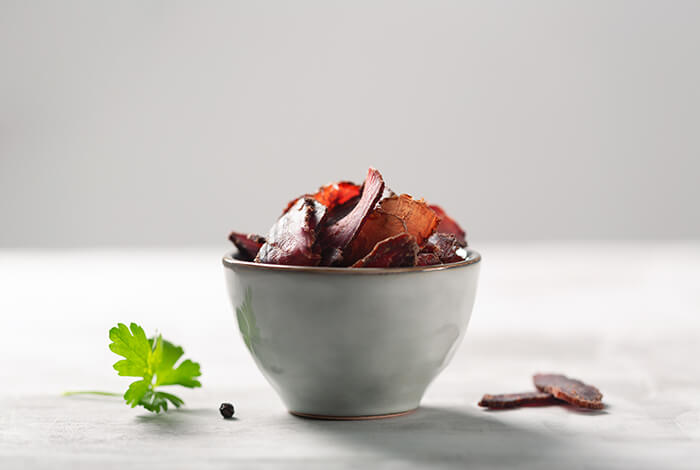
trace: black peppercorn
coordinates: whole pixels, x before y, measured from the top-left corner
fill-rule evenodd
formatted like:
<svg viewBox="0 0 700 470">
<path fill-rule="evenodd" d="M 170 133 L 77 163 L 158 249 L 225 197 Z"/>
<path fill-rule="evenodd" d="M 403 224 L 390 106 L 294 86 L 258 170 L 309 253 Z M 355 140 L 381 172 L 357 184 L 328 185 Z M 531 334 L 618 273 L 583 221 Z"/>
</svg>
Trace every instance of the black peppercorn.
<svg viewBox="0 0 700 470">
<path fill-rule="evenodd" d="M 230 403 L 222 403 L 220 406 L 219 410 L 222 416 L 227 419 L 232 418 L 234 414 L 234 406 Z"/>
</svg>

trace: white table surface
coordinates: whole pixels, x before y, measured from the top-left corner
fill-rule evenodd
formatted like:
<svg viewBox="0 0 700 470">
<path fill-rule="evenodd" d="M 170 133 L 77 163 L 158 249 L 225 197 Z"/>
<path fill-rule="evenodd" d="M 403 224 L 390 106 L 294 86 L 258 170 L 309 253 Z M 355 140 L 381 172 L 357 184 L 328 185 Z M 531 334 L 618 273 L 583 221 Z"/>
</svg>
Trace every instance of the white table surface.
<svg viewBox="0 0 700 470">
<path fill-rule="evenodd" d="M 0 468 L 306 468 L 700 468 L 700 243 L 490 244 L 479 248 L 484 257 L 479 290 L 468 334 L 452 362 L 428 390 L 421 409 L 413 415 L 387 420 L 359 422 L 324 422 L 291 417 L 256 368 L 239 337 L 224 287 L 220 259 L 223 249 L 62 251 L 0 251 L 0 309 L 3 327 L 0 344 Z M 158 416 L 125 406 L 119 398 L 63 397 L 61 391 L 79 389 L 124 390 L 131 379 L 117 376 L 110 366 L 118 358 L 108 350 L 108 329 L 118 321 L 141 323 L 149 333 L 156 329 L 186 349 L 186 355 L 203 364 L 203 388 L 183 391 L 186 408 Z M 600 387 L 608 406 L 603 412 L 580 412 L 564 407 L 531 408 L 489 413 L 475 405 L 482 394 L 526 390 L 535 371 L 561 371 Z M 217 406 L 224 400 L 235 403 L 237 420 L 221 420 Z"/>
</svg>

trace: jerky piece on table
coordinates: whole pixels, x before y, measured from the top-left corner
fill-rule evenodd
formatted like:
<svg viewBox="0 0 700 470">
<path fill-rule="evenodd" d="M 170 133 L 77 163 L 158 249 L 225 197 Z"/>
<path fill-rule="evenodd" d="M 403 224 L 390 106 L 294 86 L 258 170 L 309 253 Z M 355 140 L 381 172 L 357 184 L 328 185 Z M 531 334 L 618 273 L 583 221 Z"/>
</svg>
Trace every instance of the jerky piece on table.
<svg viewBox="0 0 700 470">
<path fill-rule="evenodd" d="M 461 247 L 467 247 L 466 237 L 466 233 L 455 220 L 448 216 L 446 212 L 438 205 L 430 205 L 429 207 L 435 211 L 440 218 L 439 224 L 437 228 L 437 232 L 454 234 Z"/>
<path fill-rule="evenodd" d="M 317 228 L 322 221 L 325 214 L 325 207 L 314 199 L 306 197 L 297 201 L 291 209 L 277 220 L 271 229 L 266 242 L 260 249 L 255 259 L 256 262 L 262 263 L 307 266 L 314 266 L 319 264 L 321 257 L 315 245 L 317 237 Z"/>
<path fill-rule="evenodd" d="M 567 402 L 573 405 L 585 408 L 596 409 L 601 409 L 605 406 L 602 402 L 602 393 L 595 387 L 584 383 L 578 380 L 572 379 L 560 374 L 537 374 L 533 376 L 534 384 L 538 390 L 549 393 L 556 398 Z"/>
<path fill-rule="evenodd" d="M 384 189 L 384 182 L 380 172 L 371 167 L 363 184 L 359 200 L 349 213 L 331 225 L 325 226 L 322 232 L 319 242 L 323 255 L 323 265 L 339 264 L 342 260 L 342 252 L 360 230 L 367 216 L 374 208 Z"/>
<path fill-rule="evenodd" d="M 315 194 L 307 194 L 289 202 L 286 208 L 284 209 L 283 214 L 287 212 L 297 201 L 303 197 L 311 197 L 325 206 L 329 210 L 344 204 L 353 199 L 359 196 L 361 188 L 360 186 L 348 181 L 342 181 L 322 186 Z"/>
<path fill-rule="evenodd" d="M 238 258 L 244 261 L 253 261 L 255 258 L 259 250 L 266 241 L 264 237 L 253 234 L 246 234 L 235 232 L 231 232 L 228 238 L 235 245 L 238 250 Z"/>
<path fill-rule="evenodd" d="M 366 256 L 351 266 L 354 267 L 399 267 L 414 266 L 416 263 L 416 258 L 419 248 L 411 234 L 403 233 L 377 243 L 373 250 Z"/>
<path fill-rule="evenodd" d="M 488 394 L 484 395 L 478 405 L 482 407 L 487 407 L 493 409 L 502 409 L 513 408 L 523 406 L 543 406 L 561 404 L 560 400 L 557 400 L 549 393 L 537 391 L 529 392 L 505 394 L 498 394 L 494 395 Z"/>
<path fill-rule="evenodd" d="M 426 244 L 421 251 L 421 253 L 432 253 L 438 256 L 438 257 L 442 263 L 452 263 L 462 261 L 466 258 L 460 253 L 464 253 L 464 249 L 453 234 L 443 233 L 436 233 L 431 235 Z"/>
</svg>

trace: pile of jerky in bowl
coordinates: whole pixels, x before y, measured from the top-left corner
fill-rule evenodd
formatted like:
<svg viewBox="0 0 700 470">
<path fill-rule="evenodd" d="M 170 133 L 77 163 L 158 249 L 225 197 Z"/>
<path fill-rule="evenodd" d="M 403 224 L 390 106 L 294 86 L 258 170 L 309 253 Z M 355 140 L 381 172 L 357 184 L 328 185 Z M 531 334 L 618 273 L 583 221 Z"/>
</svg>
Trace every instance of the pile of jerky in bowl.
<svg viewBox="0 0 700 470">
<path fill-rule="evenodd" d="M 417 200 L 406 194 L 398 195 L 386 187 L 380 172 L 371 167 L 362 186 L 346 181 L 323 186 L 316 193 L 303 195 L 291 201 L 265 237 L 257 235 L 232 232 L 229 238 L 238 249 L 238 259 L 259 263 L 302 266 L 369 267 L 401 267 L 435 265 L 458 262 L 465 259 L 467 242 L 465 231 L 437 205 L 430 205 L 421 199 Z"/>
</svg>

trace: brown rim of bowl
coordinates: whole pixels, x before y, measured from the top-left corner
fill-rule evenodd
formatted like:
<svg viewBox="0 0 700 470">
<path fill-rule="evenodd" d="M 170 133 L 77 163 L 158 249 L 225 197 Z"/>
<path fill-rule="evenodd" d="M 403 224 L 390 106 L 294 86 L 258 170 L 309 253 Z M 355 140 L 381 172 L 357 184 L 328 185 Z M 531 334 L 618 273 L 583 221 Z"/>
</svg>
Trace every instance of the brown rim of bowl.
<svg viewBox="0 0 700 470">
<path fill-rule="evenodd" d="M 285 272 L 328 273 L 343 275 L 389 274 L 418 272 L 437 271 L 463 267 L 481 262 L 481 255 L 474 250 L 467 248 L 467 257 L 462 261 L 454 263 L 436 265 L 405 267 L 383 268 L 369 268 L 365 267 L 361 268 L 339 267 L 311 266 L 278 265 L 259 263 L 238 260 L 234 258 L 235 251 L 227 253 L 222 260 L 224 267 L 232 269 L 235 267 L 240 267 L 259 270 L 265 270 Z"/>
</svg>

